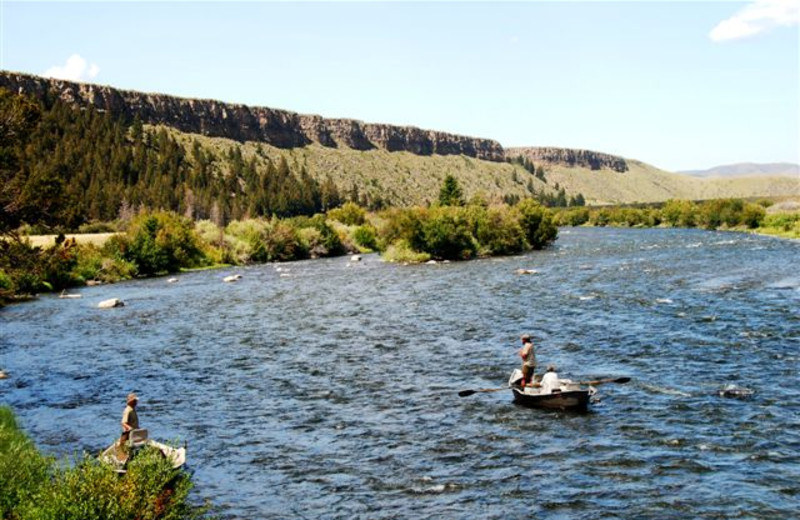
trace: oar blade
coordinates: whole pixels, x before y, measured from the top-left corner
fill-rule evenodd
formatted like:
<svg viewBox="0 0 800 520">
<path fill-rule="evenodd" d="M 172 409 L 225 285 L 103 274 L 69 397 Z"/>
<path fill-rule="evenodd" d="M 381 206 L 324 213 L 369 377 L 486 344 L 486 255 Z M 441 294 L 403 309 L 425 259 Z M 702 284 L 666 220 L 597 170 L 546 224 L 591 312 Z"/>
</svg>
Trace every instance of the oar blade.
<svg viewBox="0 0 800 520">
<path fill-rule="evenodd" d="M 615 379 L 613 382 L 622 384 L 627 383 L 632 379 L 629 377 L 622 377 Z"/>
<path fill-rule="evenodd" d="M 458 394 L 460 397 L 464 397 L 472 395 L 478 392 L 476 391 L 478 390 L 461 390 L 463 391 L 459 391 Z"/>
</svg>

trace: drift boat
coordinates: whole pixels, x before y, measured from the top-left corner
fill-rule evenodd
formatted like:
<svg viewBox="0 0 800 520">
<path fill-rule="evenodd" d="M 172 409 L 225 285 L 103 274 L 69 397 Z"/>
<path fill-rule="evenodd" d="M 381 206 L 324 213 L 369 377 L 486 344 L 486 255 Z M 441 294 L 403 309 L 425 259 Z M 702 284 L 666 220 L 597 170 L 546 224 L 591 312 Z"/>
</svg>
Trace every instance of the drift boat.
<svg viewBox="0 0 800 520">
<path fill-rule="evenodd" d="M 523 389 L 520 385 L 522 374 L 520 370 L 516 369 L 512 373 L 507 384 L 513 393 L 515 402 L 524 406 L 535 408 L 578 411 L 586 411 L 591 398 L 596 392 L 595 387 L 578 384 L 566 379 L 560 379 L 560 388 L 546 394 L 541 387 L 527 386 Z"/>
<path fill-rule="evenodd" d="M 186 447 L 175 448 L 148 438 L 148 431 L 145 429 L 132 430 L 124 450 L 117 440 L 114 442 L 100 454 L 99 459 L 104 462 L 112 466 L 117 473 L 126 473 L 126 466 L 129 460 L 135 456 L 137 452 L 148 446 L 152 447 L 160 451 L 163 457 L 167 459 L 171 462 L 174 469 L 182 467 L 186 462 Z"/>
</svg>

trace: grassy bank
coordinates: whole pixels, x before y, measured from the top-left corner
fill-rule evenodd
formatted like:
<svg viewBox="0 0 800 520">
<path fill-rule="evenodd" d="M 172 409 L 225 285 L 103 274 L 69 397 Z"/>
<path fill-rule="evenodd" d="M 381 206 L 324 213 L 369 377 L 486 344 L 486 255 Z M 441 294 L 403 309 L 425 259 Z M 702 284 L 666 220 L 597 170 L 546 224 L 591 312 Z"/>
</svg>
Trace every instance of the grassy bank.
<svg viewBox="0 0 800 520">
<path fill-rule="evenodd" d="M 171 464 L 157 453 L 144 451 L 129 463 L 127 475 L 121 476 L 95 458 L 86 454 L 69 461 L 60 461 L 40 453 L 32 442 L 19 428 L 12 410 L 7 407 L 0 407 L 0 520 L 80 520 L 93 519 L 116 520 L 177 520 L 206 518 L 206 509 L 189 504 L 188 495 L 192 485 L 189 475 L 182 471 L 172 469 Z"/>
</svg>

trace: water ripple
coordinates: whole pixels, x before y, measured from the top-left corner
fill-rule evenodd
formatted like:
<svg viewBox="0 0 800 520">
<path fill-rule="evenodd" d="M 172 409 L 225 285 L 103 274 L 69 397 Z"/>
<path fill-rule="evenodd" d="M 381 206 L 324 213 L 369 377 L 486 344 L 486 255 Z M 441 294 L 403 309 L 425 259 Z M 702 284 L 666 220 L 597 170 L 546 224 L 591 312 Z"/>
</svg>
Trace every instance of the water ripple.
<svg viewBox="0 0 800 520">
<path fill-rule="evenodd" d="M 116 436 L 124 397 L 131 389 L 139 392 L 141 421 L 158 439 L 188 439 L 190 465 L 195 474 L 197 499 L 210 498 L 229 518 L 507 518 L 533 515 L 552 519 L 639 518 L 791 518 L 796 514 L 800 489 L 800 405 L 796 405 L 800 328 L 798 279 L 794 265 L 800 249 L 797 243 L 726 233 L 677 230 L 575 229 L 563 234 L 553 249 L 516 257 L 430 266 L 397 266 L 367 254 L 359 265 L 331 259 L 183 274 L 173 285 L 160 278 L 84 289 L 81 301 L 50 297 L 0 310 L 0 365 L 13 377 L 0 382 L 1 401 L 14 407 L 22 424 L 44 450 L 58 454 L 98 450 Z M 526 330 L 535 334 L 540 362 L 557 364 L 562 375 L 582 379 L 627 375 L 631 384 L 603 386 L 589 414 L 534 411 L 515 405 L 504 391 L 457 398 L 457 390 L 503 386 L 509 370 L 517 364 L 518 334 Z M 718 391 L 730 384 L 757 390 L 750 399 L 724 399 Z M 127 307 L 100 311 L 95 304 L 109 297 L 122 297 Z M 222 283 L 222 277 L 235 272 L 244 275 L 235 284 Z M 536 276 L 516 276 L 516 269 L 536 269 Z"/>
</svg>

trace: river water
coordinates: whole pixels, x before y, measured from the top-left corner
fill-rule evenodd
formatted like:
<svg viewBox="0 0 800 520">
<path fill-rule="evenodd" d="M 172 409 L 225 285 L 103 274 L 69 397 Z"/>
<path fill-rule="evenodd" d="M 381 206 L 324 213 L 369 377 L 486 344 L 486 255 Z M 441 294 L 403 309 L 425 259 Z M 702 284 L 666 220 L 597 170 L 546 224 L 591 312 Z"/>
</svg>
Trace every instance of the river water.
<svg viewBox="0 0 800 520">
<path fill-rule="evenodd" d="M 563 229 L 554 248 L 521 256 L 436 265 L 398 266 L 367 254 L 359 264 L 340 258 L 181 274 L 176 284 L 160 278 L 82 289 L 82 300 L 50 297 L 0 310 L 0 364 L 12 377 L 0 383 L 0 403 L 12 405 L 22 425 L 44 451 L 60 455 L 98 451 L 117 436 L 126 393 L 138 392 L 140 421 L 157 440 L 186 440 L 197 500 L 210 499 L 225 517 L 254 519 L 303 518 L 528 518 L 577 519 L 796 518 L 800 505 L 800 417 L 798 363 L 800 352 L 800 243 L 747 235 L 689 230 Z M 562 376 L 577 379 L 630 376 L 631 383 L 598 386 L 598 400 L 586 415 L 532 410 L 514 405 L 509 391 L 458 397 L 458 390 L 503 386 L 518 361 L 516 352 L 522 331 L 535 335 L 539 364 L 556 363 Z M 750 399 L 722 398 L 717 391 L 731 384 L 756 390 Z M 100 311 L 98 301 L 120 296 L 127 306 Z M 236 271 L 244 276 L 238 283 L 223 283 L 221 278 Z M 537 270 L 537 274 L 516 275 L 518 268 Z"/>
</svg>

